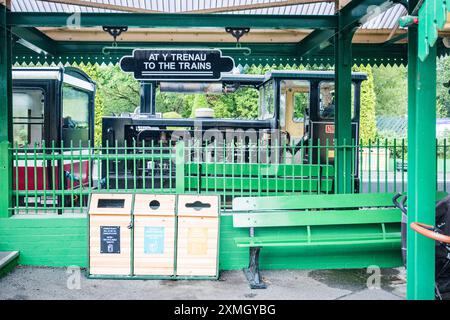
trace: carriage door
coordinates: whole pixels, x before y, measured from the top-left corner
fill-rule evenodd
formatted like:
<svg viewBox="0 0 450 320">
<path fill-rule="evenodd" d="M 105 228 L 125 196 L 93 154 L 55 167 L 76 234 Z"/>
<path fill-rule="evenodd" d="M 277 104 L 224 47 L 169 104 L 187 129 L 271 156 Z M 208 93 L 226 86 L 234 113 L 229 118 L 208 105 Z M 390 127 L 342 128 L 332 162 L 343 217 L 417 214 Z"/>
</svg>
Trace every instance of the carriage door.
<svg viewBox="0 0 450 320">
<path fill-rule="evenodd" d="M 44 116 L 45 94 L 43 89 L 37 88 L 29 88 L 13 87 L 13 136 L 14 146 L 22 149 L 29 148 L 28 153 L 36 149 L 38 153 L 44 139 Z M 50 182 L 48 178 L 48 172 L 44 172 L 43 160 L 20 160 L 14 162 L 13 175 L 13 186 L 14 190 L 43 190 L 48 186 Z M 40 200 L 33 197 L 28 197 L 28 202 L 33 203 Z"/>
<path fill-rule="evenodd" d="M 304 137 L 304 122 L 306 113 L 309 107 L 310 95 L 310 85 L 309 81 L 301 80 L 284 80 L 282 83 L 282 100 L 285 99 L 285 111 L 283 116 L 283 100 L 280 104 L 281 107 L 280 118 L 282 118 L 281 125 L 282 130 L 288 134 L 290 143 L 296 144 Z"/>
<path fill-rule="evenodd" d="M 14 144 L 20 147 L 32 147 L 36 146 L 39 147 L 43 140 L 44 120 L 44 105 L 45 101 L 44 96 L 44 90 L 37 88 L 24 89 L 14 88 L 13 93 L 13 134 Z"/>
<path fill-rule="evenodd" d="M 66 179 L 65 184 L 65 189 L 74 189 L 81 188 L 89 183 L 88 170 L 89 172 L 89 161 L 83 156 L 88 154 L 88 147 L 90 136 L 90 125 L 91 93 L 77 88 L 68 84 L 64 83 L 62 89 L 62 139 L 65 148 L 63 153 L 67 155 L 63 165 Z"/>
</svg>

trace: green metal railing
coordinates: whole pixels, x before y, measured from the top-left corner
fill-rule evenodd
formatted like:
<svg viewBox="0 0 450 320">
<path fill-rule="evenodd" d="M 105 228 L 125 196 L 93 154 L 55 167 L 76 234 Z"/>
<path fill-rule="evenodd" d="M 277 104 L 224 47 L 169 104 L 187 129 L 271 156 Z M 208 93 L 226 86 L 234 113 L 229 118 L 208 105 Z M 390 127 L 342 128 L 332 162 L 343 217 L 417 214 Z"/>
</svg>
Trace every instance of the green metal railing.
<svg viewBox="0 0 450 320">
<path fill-rule="evenodd" d="M 336 146 L 335 141 L 316 141 L 312 144 L 284 145 L 280 146 L 232 144 L 210 144 L 206 146 L 180 142 L 171 146 L 160 144 L 107 145 L 102 147 L 87 147 L 79 143 L 66 145 L 56 142 L 36 144 L 31 147 L 11 146 L 13 167 L 12 214 L 65 214 L 86 212 L 89 195 L 92 191 L 125 192 L 220 194 L 223 210 L 230 209 L 232 198 L 240 196 L 259 196 L 270 195 L 334 193 L 334 183 L 338 178 L 334 168 L 334 156 L 339 148 L 350 150 L 351 160 L 351 172 L 343 172 L 351 177 L 351 190 L 344 190 L 348 193 L 407 192 L 407 145 L 405 139 L 391 140 L 377 140 L 357 145 L 353 142 Z M 447 139 L 442 139 L 437 143 L 438 173 L 437 190 L 447 191 L 447 174 L 449 149 Z"/>
</svg>

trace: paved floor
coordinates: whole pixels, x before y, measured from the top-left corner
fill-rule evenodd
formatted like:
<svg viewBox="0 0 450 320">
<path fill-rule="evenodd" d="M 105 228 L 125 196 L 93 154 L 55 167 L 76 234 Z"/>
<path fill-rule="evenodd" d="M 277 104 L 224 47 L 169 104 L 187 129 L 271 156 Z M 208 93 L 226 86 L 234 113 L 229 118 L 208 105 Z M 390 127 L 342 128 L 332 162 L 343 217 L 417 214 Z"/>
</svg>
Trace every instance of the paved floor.
<svg viewBox="0 0 450 320">
<path fill-rule="evenodd" d="M 62 268 L 18 267 L 8 275 L 0 279 L 0 300 L 11 299 L 186 299 L 190 300 L 201 299 L 281 299 L 285 300 L 294 299 L 322 299 L 326 300 L 341 299 L 362 299 L 391 300 L 404 299 L 405 293 L 404 269 L 381 269 L 381 277 L 375 278 L 369 278 L 374 273 L 367 273 L 365 269 L 337 270 L 287 270 L 263 271 L 263 277 L 269 285 L 267 290 L 251 290 L 248 286 L 242 271 L 232 271 L 222 272 L 219 281 L 121 280 L 96 280 L 88 279 L 83 276 L 77 278 L 77 273 L 68 273 L 68 269 Z M 370 290 L 367 286 L 368 278 L 370 283 L 375 283 L 375 287 Z M 381 283 L 378 289 L 376 283 Z"/>
</svg>

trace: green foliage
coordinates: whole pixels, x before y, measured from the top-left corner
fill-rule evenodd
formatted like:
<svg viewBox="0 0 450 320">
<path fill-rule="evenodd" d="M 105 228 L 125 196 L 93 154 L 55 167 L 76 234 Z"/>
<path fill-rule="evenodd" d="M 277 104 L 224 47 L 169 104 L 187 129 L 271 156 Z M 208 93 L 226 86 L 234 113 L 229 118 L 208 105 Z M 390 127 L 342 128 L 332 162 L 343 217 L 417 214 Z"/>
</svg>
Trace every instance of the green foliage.
<svg viewBox="0 0 450 320">
<path fill-rule="evenodd" d="M 162 114 L 163 119 L 164 118 L 171 119 L 179 119 L 183 117 L 178 113 L 173 111 L 171 112 L 166 112 Z"/>
<path fill-rule="evenodd" d="M 167 93 L 161 92 L 157 89 L 156 96 L 156 111 L 162 113 L 175 112 L 182 116 L 180 117 L 187 118 L 190 116 L 192 107 L 194 102 L 195 95 L 191 94 L 185 94 Z"/>
<path fill-rule="evenodd" d="M 208 100 L 214 109 L 216 118 L 252 119 L 256 119 L 258 115 L 259 94 L 257 90 L 252 88 L 247 87 L 238 89 L 236 92 L 224 95 L 212 95 L 208 96 Z"/>
<path fill-rule="evenodd" d="M 191 111 L 190 118 L 195 118 L 195 112 L 197 109 L 204 108 L 209 108 L 210 106 L 207 100 L 207 99 L 206 95 L 202 94 L 196 94 L 194 99 L 193 104 Z"/>
<path fill-rule="evenodd" d="M 398 133 L 393 130 L 384 130 L 379 132 L 377 141 L 379 141 L 380 145 L 385 145 L 387 143 L 391 158 L 395 155 L 396 159 L 402 159 L 407 160 L 408 149 L 407 146 L 407 137 L 401 139 L 398 135 Z M 376 145 L 376 140 L 372 141 L 372 146 Z M 403 141 L 403 146 L 401 145 Z M 395 148 L 394 146 L 395 143 Z"/>
<path fill-rule="evenodd" d="M 102 73 L 102 77 L 99 83 L 100 88 L 103 92 L 105 99 L 105 115 L 118 114 L 124 112 L 133 112 L 140 104 L 140 83 L 134 79 L 131 74 L 122 72 L 117 64 L 116 66 L 99 67 Z"/>
<path fill-rule="evenodd" d="M 306 109 L 309 104 L 309 91 L 308 93 L 300 92 L 296 92 L 294 95 L 294 119 L 303 119 L 305 114 Z"/>
<path fill-rule="evenodd" d="M 103 71 L 102 73 L 98 65 L 90 65 L 92 64 L 86 65 L 83 64 L 76 66 L 85 72 L 92 80 L 96 82 L 97 86 L 95 99 L 94 122 L 94 142 L 95 146 L 101 146 L 102 124 L 102 117 L 104 116 L 105 106 L 104 92 L 100 89 L 98 84 L 101 80 L 103 76 Z"/>
<path fill-rule="evenodd" d="M 354 66 L 353 71 L 365 72 L 369 78 L 367 80 L 362 82 L 361 89 L 361 97 L 360 120 L 360 138 L 364 143 L 370 140 L 373 140 L 376 136 L 376 122 L 375 113 L 376 97 L 374 89 L 374 79 L 372 71 L 372 67 L 368 65 L 364 66 Z"/>
<path fill-rule="evenodd" d="M 376 97 L 376 116 L 404 116 L 407 112 L 407 68 L 403 66 L 381 66 L 377 67 L 373 67 L 374 88 Z"/>
<path fill-rule="evenodd" d="M 449 88 L 444 87 L 444 83 L 448 83 L 450 79 L 450 56 L 446 56 L 448 57 L 441 58 L 437 60 L 437 101 L 436 99 L 437 107 L 437 116 L 441 118 L 450 117 L 450 97 Z"/>
</svg>

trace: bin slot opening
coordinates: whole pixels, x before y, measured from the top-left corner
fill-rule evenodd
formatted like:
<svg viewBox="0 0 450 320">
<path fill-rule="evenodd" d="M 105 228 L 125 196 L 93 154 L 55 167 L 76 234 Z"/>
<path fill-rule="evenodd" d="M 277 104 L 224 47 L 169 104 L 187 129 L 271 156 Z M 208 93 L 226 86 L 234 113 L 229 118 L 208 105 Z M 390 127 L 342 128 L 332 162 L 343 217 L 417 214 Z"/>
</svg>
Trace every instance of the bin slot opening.
<svg viewBox="0 0 450 320">
<path fill-rule="evenodd" d="M 124 208 L 125 203 L 125 199 L 99 199 L 98 202 L 97 207 L 100 208 Z"/>
<path fill-rule="evenodd" d="M 157 200 L 153 200 L 149 203 L 149 207 L 153 210 L 155 210 L 159 209 L 160 205 L 160 202 Z"/>
<path fill-rule="evenodd" d="M 186 206 L 188 208 L 194 208 L 194 210 L 198 210 L 198 211 L 204 208 L 210 208 L 211 206 L 211 204 L 209 203 L 204 203 L 200 201 L 196 201 L 192 203 L 186 203 L 185 207 Z"/>
</svg>

